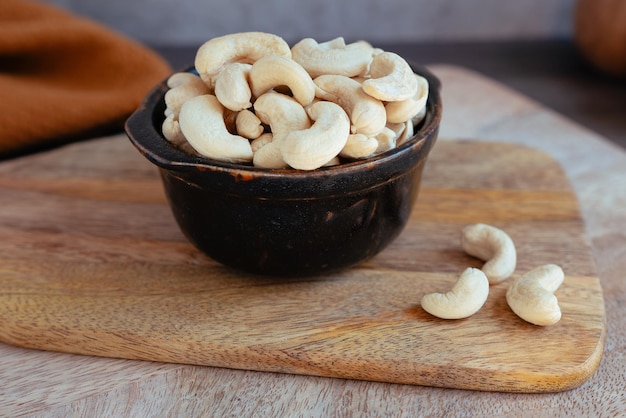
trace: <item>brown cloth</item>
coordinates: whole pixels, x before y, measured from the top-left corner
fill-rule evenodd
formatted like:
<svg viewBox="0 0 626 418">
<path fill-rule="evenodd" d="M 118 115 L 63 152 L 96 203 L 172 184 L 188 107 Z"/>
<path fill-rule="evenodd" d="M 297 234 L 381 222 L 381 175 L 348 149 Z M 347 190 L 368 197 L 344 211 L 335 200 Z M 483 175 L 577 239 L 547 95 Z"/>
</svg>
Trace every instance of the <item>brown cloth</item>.
<svg viewBox="0 0 626 418">
<path fill-rule="evenodd" d="M 139 104 L 150 88 L 170 72 L 169 65 L 152 50 L 97 23 L 50 6 L 27 0 L 0 0 L 0 157 L 33 149 L 83 139 L 91 135 L 110 133 L 122 128 L 125 120 Z"/>
</svg>

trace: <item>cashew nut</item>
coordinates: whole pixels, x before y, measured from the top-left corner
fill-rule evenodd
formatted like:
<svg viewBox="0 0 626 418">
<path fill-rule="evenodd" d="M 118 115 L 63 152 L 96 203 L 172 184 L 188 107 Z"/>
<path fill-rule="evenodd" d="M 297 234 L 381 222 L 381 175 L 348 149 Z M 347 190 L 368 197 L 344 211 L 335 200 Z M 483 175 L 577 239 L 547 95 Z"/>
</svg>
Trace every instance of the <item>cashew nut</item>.
<svg viewBox="0 0 626 418">
<path fill-rule="evenodd" d="M 276 35 L 260 32 L 241 32 L 214 38 L 201 45 L 196 54 L 194 64 L 201 77 L 210 87 L 214 86 L 214 78 L 228 63 L 239 62 L 250 64 L 265 56 L 278 56 L 291 58 L 291 49 L 285 40 Z"/>
<path fill-rule="evenodd" d="M 310 128 L 311 123 L 305 109 L 294 98 L 278 93 L 271 91 L 260 96 L 254 103 L 254 109 L 257 116 L 264 124 L 269 125 L 273 136 L 272 141 L 259 149 L 254 155 L 253 162 L 255 166 L 266 168 L 284 168 L 288 165 L 284 160 L 280 148 L 280 144 L 289 132 Z"/>
<path fill-rule="evenodd" d="M 304 68 L 291 59 L 278 56 L 269 56 L 260 59 L 253 64 L 249 74 L 250 85 L 254 97 L 258 97 L 275 87 L 285 85 L 290 88 L 294 98 L 303 106 L 310 105 L 315 97 L 315 85 L 310 75 L 306 72 Z"/>
<path fill-rule="evenodd" d="M 162 132 L 164 137 L 173 144 L 178 145 L 185 142 L 186 140 L 180 129 L 179 123 L 177 119 L 174 114 L 169 114 L 165 119 L 162 125 Z"/>
<path fill-rule="evenodd" d="M 346 45 L 343 38 L 337 38 L 324 43 L 319 43 L 311 38 L 306 38 L 295 44 L 291 49 L 292 59 L 301 65 L 313 77 L 325 74 L 332 74 L 341 75 L 349 77 L 360 75 L 366 71 L 372 59 L 372 46 L 363 42 L 358 42 Z"/>
<path fill-rule="evenodd" d="M 238 111 L 252 107 L 251 98 L 252 94 L 249 86 L 248 75 L 251 68 L 251 64 L 237 63 L 232 63 L 225 66 L 223 70 L 216 75 L 214 93 L 217 98 L 223 106 L 233 111 Z"/>
<path fill-rule="evenodd" d="M 391 52 L 383 52 L 374 56 L 370 65 L 369 73 L 371 78 L 363 82 L 363 90 L 371 96 L 383 101 L 399 101 L 411 98 L 416 94 L 418 87 L 418 83 L 410 66 L 403 58 L 396 54 Z"/>
<path fill-rule="evenodd" d="M 414 128 L 412 120 L 408 120 L 402 123 L 388 123 L 386 127 L 390 129 L 395 132 L 396 136 L 396 147 L 400 145 L 413 136 L 414 132 Z"/>
<path fill-rule="evenodd" d="M 269 132 L 261 134 L 259 137 L 251 141 L 251 147 L 254 153 L 256 153 L 259 149 L 273 141 L 273 134 L 270 132 Z"/>
<path fill-rule="evenodd" d="M 489 281 L 481 270 L 474 268 L 467 268 L 461 275 L 451 290 L 445 294 L 441 293 L 432 293 L 424 295 L 421 300 L 421 305 L 424 310 L 434 316 L 444 319 L 459 319 L 468 317 L 476 313 L 484 304 L 488 298 L 489 290 Z"/>
<path fill-rule="evenodd" d="M 390 102 L 385 105 L 387 120 L 388 123 L 401 123 L 416 117 L 419 113 L 425 110 L 426 103 L 429 91 L 429 85 L 426 79 L 420 75 L 414 74 L 418 85 L 416 94 L 412 97 L 401 101 L 396 101 Z"/>
<path fill-rule="evenodd" d="M 222 161 L 237 162 L 248 162 L 252 160 L 253 155 L 249 140 L 240 136 L 230 134 L 226 127 L 223 116 L 224 109 L 215 96 L 211 95 L 202 95 L 191 98 L 184 103 L 179 114 L 179 121 L 180 127 L 186 139 L 197 152 L 207 157 Z"/>
<path fill-rule="evenodd" d="M 164 99 L 167 108 L 164 115 L 168 116 L 173 113 L 176 119 L 183 103 L 189 98 L 209 93 L 209 87 L 203 82 L 201 78 L 194 74 L 186 72 L 178 72 L 171 75 L 166 82 L 169 89 L 165 94 Z"/>
<path fill-rule="evenodd" d="M 365 158 L 372 155 L 376 150 L 378 146 L 378 141 L 373 137 L 368 137 L 365 135 L 356 133 L 349 135 L 346 143 L 340 154 L 341 157 L 353 159 L 358 159 Z"/>
<path fill-rule="evenodd" d="M 405 128 L 403 132 L 398 136 L 396 145 L 399 146 L 406 141 L 414 136 L 414 122 L 413 120 L 409 120 L 405 122 L 404 121 Z"/>
<path fill-rule="evenodd" d="M 340 48 L 344 48 L 346 47 L 346 43 L 344 38 L 342 37 L 337 37 L 325 42 L 324 42 L 318 45 L 322 48 L 336 49 Z"/>
<path fill-rule="evenodd" d="M 169 114 L 165 119 L 162 126 L 162 132 L 164 137 L 171 143 L 177 147 L 184 152 L 193 155 L 198 154 L 189 143 L 181 131 L 179 121 L 176 119 L 174 114 Z"/>
<path fill-rule="evenodd" d="M 276 169 L 287 168 L 288 166 L 283 157 L 280 147 L 280 142 L 272 140 L 261 146 L 258 149 L 254 154 L 253 159 L 253 164 L 255 167 Z"/>
<path fill-rule="evenodd" d="M 171 75 L 168 79 L 166 83 L 169 89 L 165 94 L 164 99 L 166 105 L 166 109 L 164 113 L 166 117 L 162 125 L 162 132 L 164 137 L 173 144 L 179 147 L 184 151 L 194 153 L 193 149 L 189 145 L 180 128 L 178 119 L 181 107 L 184 102 L 190 98 L 208 93 L 209 89 L 203 81 L 198 76 L 191 73 L 183 72 L 178 72 Z"/>
<path fill-rule="evenodd" d="M 310 170 L 321 167 L 338 155 L 345 145 L 350 132 L 350 121 L 344 110 L 338 105 L 332 102 L 321 101 L 313 104 L 307 110 L 308 115 L 314 122 L 312 126 L 307 129 L 290 132 L 280 144 L 280 148 L 284 159 L 293 169 Z"/>
<path fill-rule="evenodd" d="M 490 284 L 496 284 L 506 279 L 513 274 L 516 266 L 516 250 L 512 239 L 503 231 L 495 227 L 481 223 L 466 226 L 462 231 L 461 238 L 461 246 L 466 253 L 485 261 L 482 270 L 489 279 Z"/>
<path fill-rule="evenodd" d="M 341 162 L 339 157 L 337 156 L 334 157 L 322 166 L 323 167 L 327 167 L 339 165 Z"/>
<path fill-rule="evenodd" d="M 238 112 L 235 120 L 236 130 L 237 134 L 246 138 L 251 139 L 255 139 L 259 137 L 264 132 L 264 128 L 261 123 L 261 120 L 250 110 L 245 109 Z"/>
<path fill-rule="evenodd" d="M 560 286 L 564 279 L 564 272 L 559 266 L 552 264 L 547 264 L 534 269 L 525 274 L 512 282 L 507 290 L 506 299 L 509 306 L 516 315 L 528 322 L 536 325 L 545 326 L 551 325 L 557 323 L 561 317 L 561 311 L 556 297 L 553 293 Z"/>
<path fill-rule="evenodd" d="M 346 112 L 350 118 L 352 125 L 351 131 L 354 133 L 360 133 L 369 136 L 374 136 L 381 132 L 386 123 L 386 112 L 383 103 L 364 92 L 359 82 L 346 76 L 338 75 L 322 75 L 315 78 L 314 82 L 316 86 L 316 96 L 322 99 L 334 102 L 340 105 Z"/>
<path fill-rule="evenodd" d="M 375 138 L 378 144 L 377 148 L 375 152 L 376 155 L 380 154 L 396 147 L 397 145 L 397 138 L 398 136 L 396 132 L 388 127 L 385 127 Z"/>
<path fill-rule="evenodd" d="M 264 124 L 269 125 L 275 140 L 280 137 L 285 135 L 292 131 L 305 129 L 309 128 L 311 124 L 308 116 L 302 105 L 298 103 L 295 99 L 286 95 L 274 92 L 268 92 L 258 97 L 254 104 L 254 110 L 257 116 Z"/>
</svg>

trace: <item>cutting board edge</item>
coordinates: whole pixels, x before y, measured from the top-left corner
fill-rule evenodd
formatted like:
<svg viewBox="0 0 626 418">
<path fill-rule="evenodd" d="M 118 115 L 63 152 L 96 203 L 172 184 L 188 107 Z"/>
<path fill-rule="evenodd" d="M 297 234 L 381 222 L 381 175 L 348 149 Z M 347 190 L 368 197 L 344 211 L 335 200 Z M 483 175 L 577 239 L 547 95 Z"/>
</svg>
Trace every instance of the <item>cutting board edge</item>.
<svg viewBox="0 0 626 418">
<path fill-rule="evenodd" d="M 263 361 L 267 359 L 267 353 L 263 353 L 254 347 L 241 347 L 249 364 L 242 364 L 239 355 L 234 361 L 227 356 L 222 360 L 203 361 L 191 360 L 181 362 L 179 358 L 156 357 L 150 353 L 142 355 L 139 351 L 146 352 L 146 346 L 139 343 L 134 354 L 129 355 L 128 344 L 122 353 L 108 352 L 96 343 L 90 350 L 89 345 L 80 344 L 83 349 L 77 349 L 78 345 L 65 344 L 59 345 L 32 345 L 28 343 L 28 332 L 21 336 L 0 332 L 0 342 L 26 349 L 65 353 L 75 355 L 154 362 L 170 364 L 180 364 L 250 371 L 300 375 L 339 379 L 358 380 L 396 384 L 491 392 L 516 393 L 556 393 L 574 389 L 585 383 L 594 375 L 602 360 L 606 338 L 606 326 L 603 325 L 595 348 L 586 359 L 577 366 L 562 369 L 563 373 L 555 373 L 559 368 L 541 372 L 534 371 L 502 370 L 495 368 L 485 368 L 459 367 L 452 373 L 443 365 L 433 365 L 425 369 L 423 365 L 415 368 L 414 373 L 405 374 L 396 361 L 391 361 L 386 375 L 367 373 L 367 361 L 357 367 L 353 366 L 338 372 L 329 372 L 328 368 L 315 365 L 306 361 L 296 361 L 292 358 L 269 364 Z M 101 341 L 96 336 L 91 341 Z M 280 353 L 286 357 L 291 357 L 286 353 Z M 354 372 L 344 372 L 349 369 Z"/>
</svg>

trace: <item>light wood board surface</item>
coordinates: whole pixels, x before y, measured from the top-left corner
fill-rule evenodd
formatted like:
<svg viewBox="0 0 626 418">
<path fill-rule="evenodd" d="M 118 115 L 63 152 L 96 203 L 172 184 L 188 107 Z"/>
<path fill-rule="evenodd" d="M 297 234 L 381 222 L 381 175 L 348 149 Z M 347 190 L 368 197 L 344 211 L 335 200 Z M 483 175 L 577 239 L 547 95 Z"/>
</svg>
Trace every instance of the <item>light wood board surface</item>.
<svg viewBox="0 0 626 418">
<path fill-rule="evenodd" d="M 620 329 L 614 324 L 619 309 L 619 280 L 610 280 L 623 252 L 619 232 L 606 233 L 611 222 L 620 222 L 619 213 L 610 209 L 598 214 L 590 199 L 608 184 L 595 184 L 585 176 L 599 178 L 580 157 L 602 155 L 618 200 L 622 199 L 618 163 L 623 157 L 600 139 L 490 81 L 458 68 L 434 67 L 444 82 L 445 113 L 441 140 L 429 164 L 419 204 L 405 233 L 377 258 L 343 275 L 308 281 L 250 286 L 251 278 L 229 276 L 226 270 L 207 260 L 188 245 L 174 226 L 151 168 L 143 164 L 123 137 L 109 138 L 3 164 L 0 173 L 3 200 L 2 241 L 3 303 L 6 309 L 34 300 L 28 308 L 41 313 L 34 322 L 29 310 L 22 310 L 25 316 L 11 315 L 10 327 L 1 332 L 11 343 L 38 345 L 57 350 L 72 345 L 77 352 L 88 350 L 117 354 L 101 335 L 116 335 L 137 358 L 173 355 L 151 349 L 143 338 L 175 329 L 177 337 L 195 335 L 191 320 L 197 318 L 196 308 L 162 290 L 174 288 L 183 295 L 199 290 L 203 308 L 218 308 L 220 318 L 254 319 L 251 314 L 287 290 L 297 304 L 317 308 L 308 315 L 281 319 L 290 325 L 288 351 L 274 361 L 271 370 L 322 375 L 331 369 L 318 349 L 301 349 L 310 345 L 323 348 L 341 342 L 352 348 L 337 357 L 354 378 L 401 381 L 396 372 L 394 379 L 379 378 L 387 371 L 402 368 L 389 358 L 389 340 L 378 340 L 376 359 L 385 365 L 381 371 L 358 367 L 358 359 L 367 357 L 348 336 L 392 335 L 415 338 L 415 328 L 406 324 L 428 324 L 450 336 L 460 334 L 473 323 L 498 327 L 473 336 L 461 363 L 487 373 L 474 376 L 469 383 L 501 380 L 498 387 L 481 382 L 487 390 L 520 390 L 518 379 L 539 390 L 560 390 L 587 380 L 580 388 L 541 398 L 529 395 L 464 391 L 327 378 L 79 356 L 0 345 L 1 410 L 17 413 L 44 411 L 53 416 L 81 409 L 120 416 L 130 411 L 145 415 L 156 410 L 230 413 L 244 415 L 252 410 L 270 413 L 306 411 L 361 410 L 373 415 L 401 410 L 415 417 L 428 402 L 431 411 L 445 411 L 449 402 L 460 401 L 464 411 L 510 412 L 527 408 L 553 412 L 583 396 L 610 402 L 577 404 L 578 410 L 622 410 L 623 379 L 605 364 L 620 365 Z M 509 360 L 525 370 L 507 384 L 489 360 L 508 357 L 488 350 L 495 330 L 524 338 L 537 328 L 523 323 L 508 311 L 502 297 L 504 286 L 493 288 L 488 305 L 474 317 L 451 323 L 432 319 L 418 308 L 419 295 L 454 280 L 463 267 L 476 261 L 459 253 L 458 230 L 463 223 L 486 218 L 509 232 L 519 245 L 519 272 L 545 262 L 561 263 L 568 276 L 559 293 L 565 317 L 556 327 L 538 328 L 543 336 L 576 323 L 583 328 L 561 337 L 573 341 L 583 335 L 601 341 L 601 294 L 595 275 L 599 270 L 607 308 L 607 343 L 599 370 L 590 377 L 602 352 L 601 343 L 578 346 L 578 378 L 567 371 L 570 359 L 541 372 L 520 356 Z M 430 358 L 429 372 L 410 383 L 471 387 L 458 371 L 446 376 L 440 373 L 445 355 L 459 346 L 444 339 Z M 172 306 L 182 308 L 184 321 L 155 325 L 145 321 L 138 306 L 147 299 L 153 300 L 146 311 L 153 316 Z M 199 280 L 207 266 L 241 285 L 248 303 L 241 311 L 240 294 L 218 282 Z M 69 327 L 45 328 L 58 319 L 51 313 L 73 311 L 72 297 L 82 298 Z M 269 351 L 256 351 L 257 359 L 266 359 L 270 351 L 285 347 L 277 337 L 260 333 Z M 320 315 L 322 334 L 311 334 L 301 324 L 313 315 Z M 201 294 L 209 291 L 227 295 L 233 305 L 218 305 Z M 527 337 L 524 345 L 541 360 L 552 345 L 535 346 Z M 109 313 L 121 305 L 127 308 L 108 322 L 84 312 Z M 592 315 L 574 313 L 581 297 L 590 304 Z M 86 283 L 81 279 L 95 271 L 111 280 Z M 30 321 L 30 339 L 11 332 Z M 235 340 L 258 339 L 253 326 Z M 189 278 L 185 285 L 174 279 L 183 265 Z M 77 329 L 97 338 L 91 341 L 76 341 Z M 452 157 L 467 161 L 455 166 L 436 164 Z M 487 143 L 446 141 L 453 138 L 483 138 Z M 404 351 L 391 353 L 402 360 L 411 360 L 406 343 Z M 206 359 L 209 354 L 190 351 L 188 359 Z M 492 141 L 525 143 L 536 149 L 496 143 Z M 460 176 L 472 165 L 479 184 L 470 176 Z M 137 331 L 130 339 L 124 332 L 130 322 Z M 134 281 L 148 272 L 153 274 L 152 282 Z M 339 326 L 341 316 L 351 318 L 348 328 Z M 407 259 L 405 251 L 418 251 L 421 256 Z M 468 209 L 467 198 L 477 199 L 476 188 L 481 197 Z M 463 103 L 474 100 L 473 115 Z M 576 198 L 580 200 L 585 226 L 581 221 Z M 546 130 L 551 130 L 553 142 L 547 142 Z M 477 346 L 488 355 L 477 358 Z M 493 169 L 509 174 L 493 177 Z M 416 276 L 424 287 L 415 288 Z M 563 141 L 576 145 L 563 149 Z M 303 357 L 293 356 L 295 346 Z M 10 291 L 22 286 L 23 294 Z M 565 168 L 564 177 L 555 159 Z M 33 278 L 25 286 L 22 277 Z M 618 245 L 609 249 L 606 240 Z"/>
<path fill-rule="evenodd" d="M 21 218 L 21 225 L 8 231 L 6 242 L 22 241 L 22 247 L 0 268 L 0 341 L 23 347 L 80 354 L 401 383 L 483 390 L 542 392 L 565 390 L 579 385 L 591 375 L 600 361 L 604 339 L 604 303 L 576 200 L 560 168 L 549 156 L 518 145 L 475 142 L 442 142 L 432 154 L 420 197 L 405 231 L 393 244 L 368 262 L 339 273 L 304 279 L 253 277 L 229 270 L 203 257 L 183 241 L 150 237 L 155 231 L 150 220 L 161 217 L 165 203 L 159 177 L 148 166 L 141 187 L 151 195 L 138 201 L 133 180 L 124 184 L 124 172 L 137 169 L 137 165 L 102 165 L 98 156 L 122 148 L 105 140 L 51 154 L 26 170 L 14 165 L 0 180 L 13 197 L 3 203 L 5 219 Z M 424 293 L 448 291 L 466 266 L 480 267 L 482 262 L 467 256 L 460 248 L 460 230 L 469 223 L 486 222 L 507 231 L 517 245 L 519 264 L 513 278 L 548 262 L 560 265 L 568 274 L 558 293 L 564 318 L 551 328 L 529 325 L 512 314 L 505 301 L 506 282 L 491 287 L 488 303 L 473 317 L 453 322 L 432 318 L 418 304 Z M 191 263 L 187 257 L 163 261 L 161 254 L 175 254 L 181 246 L 199 262 Z M 93 168 L 91 176 L 81 175 L 77 163 Z M 107 180 L 118 175 L 121 187 L 111 188 Z M 167 234 L 177 236 L 175 224 L 169 223 Z M 27 250 L 45 242 L 37 253 Z M 135 219 L 129 232 L 128 219 Z"/>
</svg>

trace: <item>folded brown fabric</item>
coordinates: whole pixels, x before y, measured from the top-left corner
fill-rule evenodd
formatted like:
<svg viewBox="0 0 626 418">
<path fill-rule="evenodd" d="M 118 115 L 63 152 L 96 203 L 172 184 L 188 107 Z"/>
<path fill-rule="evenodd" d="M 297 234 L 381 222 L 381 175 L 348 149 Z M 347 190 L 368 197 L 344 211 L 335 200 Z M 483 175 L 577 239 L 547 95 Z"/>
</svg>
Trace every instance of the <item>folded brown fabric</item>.
<svg viewBox="0 0 626 418">
<path fill-rule="evenodd" d="M 29 150 L 41 146 L 55 145 L 122 128 L 124 120 L 134 110 L 151 87 L 170 73 L 169 65 L 152 50 L 97 23 L 50 6 L 26 0 L 0 0 L 0 157 Z"/>
</svg>

